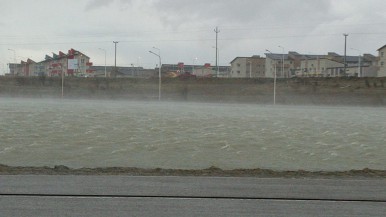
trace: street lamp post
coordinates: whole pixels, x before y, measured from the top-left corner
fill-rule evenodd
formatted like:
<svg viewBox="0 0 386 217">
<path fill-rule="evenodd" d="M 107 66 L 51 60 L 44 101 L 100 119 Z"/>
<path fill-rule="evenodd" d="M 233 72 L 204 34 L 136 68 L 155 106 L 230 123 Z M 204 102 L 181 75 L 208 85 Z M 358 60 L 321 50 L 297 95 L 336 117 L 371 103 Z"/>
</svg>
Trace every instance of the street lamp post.
<svg viewBox="0 0 386 217">
<path fill-rule="evenodd" d="M 361 57 L 362 51 L 359 50 L 354 48 L 350 48 L 353 50 L 355 50 L 359 52 L 358 61 L 358 77 L 359 77 L 363 76 L 361 74 Z"/>
<path fill-rule="evenodd" d="M 107 73 L 106 64 L 106 50 L 101 48 L 98 48 L 103 51 L 104 51 L 105 57 L 105 68 L 104 69 L 105 77 L 107 77 Z"/>
<path fill-rule="evenodd" d="M 140 67 L 141 64 L 140 63 L 141 58 L 140 55 L 137 59 L 137 67 Z"/>
<path fill-rule="evenodd" d="M 64 72 L 61 68 L 61 76 L 62 80 L 61 85 L 61 97 L 63 100 L 64 94 Z"/>
<path fill-rule="evenodd" d="M 252 60 L 249 60 L 249 67 L 250 65 L 249 74 L 249 78 L 252 78 Z"/>
<path fill-rule="evenodd" d="M 282 48 L 282 73 L 281 71 L 283 78 L 285 76 L 284 73 L 284 47 L 283 47 L 279 45 L 278 47 Z"/>
<path fill-rule="evenodd" d="M 276 103 L 276 79 L 277 75 L 275 74 L 277 74 L 276 69 L 276 60 L 274 63 L 274 86 L 273 101 L 274 106 Z M 273 55 L 273 54 L 270 50 L 266 49 L 266 51 Z"/>
<path fill-rule="evenodd" d="M 160 49 L 159 49 L 155 47 L 152 48 L 158 50 L 158 54 L 152 51 L 150 51 L 148 52 L 158 57 L 159 59 L 159 94 L 158 99 L 160 102 L 161 98 L 161 65 L 162 67 L 161 62 L 161 54 Z"/>
<path fill-rule="evenodd" d="M 16 51 L 14 49 L 10 49 L 8 48 L 9 51 L 13 51 L 14 55 L 14 63 L 12 69 L 13 67 L 13 73 L 15 74 L 16 73 L 17 75 L 16 70 Z"/>
<path fill-rule="evenodd" d="M 247 63 L 249 64 L 249 78 L 252 78 L 252 59 L 247 59 Z M 247 77 L 247 69 L 245 69 L 245 77 Z M 245 68 L 247 68 L 246 66 Z"/>
<path fill-rule="evenodd" d="M 117 54 L 117 45 L 118 41 L 113 41 L 113 42 L 115 45 L 115 56 L 114 71 L 114 76 L 116 76 L 117 72 L 116 58 Z"/>
<path fill-rule="evenodd" d="M 214 32 L 216 33 L 216 49 L 215 47 L 216 51 L 216 77 L 219 77 L 219 67 L 218 63 L 219 63 L 218 59 L 219 59 L 218 42 L 218 34 L 220 31 L 217 26 L 215 30 L 214 28 Z"/>
<path fill-rule="evenodd" d="M 192 73 L 192 74 L 196 74 L 194 73 L 195 67 L 195 60 L 196 62 L 198 58 L 196 56 L 193 60 Z"/>
<path fill-rule="evenodd" d="M 217 49 L 217 64 L 216 69 L 217 67 L 217 77 L 219 77 L 219 72 L 220 74 L 219 70 L 220 72 L 219 60 L 220 62 L 220 52 L 218 47 Z"/>
<path fill-rule="evenodd" d="M 346 33 L 344 33 L 343 36 L 345 37 L 344 50 L 344 76 L 346 76 L 346 70 L 347 66 L 346 55 L 347 42 L 347 38 L 348 34 Z"/>
<path fill-rule="evenodd" d="M 361 74 L 361 54 L 359 54 L 358 59 L 358 77 L 359 77 L 363 76 Z"/>
</svg>

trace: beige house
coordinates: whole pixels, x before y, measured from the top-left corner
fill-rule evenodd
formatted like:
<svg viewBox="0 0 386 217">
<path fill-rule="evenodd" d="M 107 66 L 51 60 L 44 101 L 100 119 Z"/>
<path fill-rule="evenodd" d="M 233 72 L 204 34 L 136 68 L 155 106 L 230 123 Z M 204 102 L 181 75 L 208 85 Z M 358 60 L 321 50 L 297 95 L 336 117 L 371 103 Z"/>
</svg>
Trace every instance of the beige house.
<svg viewBox="0 0 386 217">
<path fill-rule="evenodd" d="M 362 54 L 364 55 L 354 56 L 349 56 L 347 59 L 346 76 L 357 77 L 377 77 L 378 71 L 379 70 L 378 63 L 378 58 L 375 56 L 371 54 Z"/>
<path fill-rule="evenodd" d="M 379 54 L 378 55 L 379 58 L 378 63 L 379 71 L 378 69 L 377 77 L 386 77 L 386 45 L 385 45 L 377 50 Z"/>
<path fill-rule="evenodd" d="M 320 57 L 315 58 L 311 58 L 305 57 L 301 62 L 300 71 L 297 72 L 297 76 L 300 77 L 332 77 L 341 76 L 343 72 L 340 71 L 341 68 L 344 67 L 344 63 L 333 60 L 325 57 L 319 58 Z"/>
<path fill-rule="evenodd" d="M 296 76 L 296 70 L 299 69 L 302 57 L 302 55 L 295 52 L 291 51 L 287 54 L 267 53 L 265 53 L 266 57 L 265 66 L 265 73 L 266 77 L 274 78 L 275 72 L 276 72 L 277 79 L 278 78 L 290 78 L 294 76 Z"/>
<path fill-rule="evenodd" d="M 251 57 L 237 57 L 233 60 L 231 62 L 231 67 L 230 78 L 258 78 L 265 77 L 265 58 L 255 55 Z"/>
<path fill-rule="evenodd" d="M 326 55 L 311 55 L 301 54 L 292 51 L 287 54 L 282 54 L 266 53 L 266 77 L 274 77 L 275 70 L 278 78 L 290 78 L 295 76 L 300 77 L 339 77 L 343 76 L 362 77 L 372 77 L 376 75 L 377 68 L 376 64 L 377 58 L 370 54 L 365 54 L 362 56 L 346 56 L 347 67 L 345 72 L 344 61 L 344 56 L 331 52 Z M 386 63 L 386 57 L 384 62 Z M 386 50 L 386 45 L 384 49 Z"/>
</svg>

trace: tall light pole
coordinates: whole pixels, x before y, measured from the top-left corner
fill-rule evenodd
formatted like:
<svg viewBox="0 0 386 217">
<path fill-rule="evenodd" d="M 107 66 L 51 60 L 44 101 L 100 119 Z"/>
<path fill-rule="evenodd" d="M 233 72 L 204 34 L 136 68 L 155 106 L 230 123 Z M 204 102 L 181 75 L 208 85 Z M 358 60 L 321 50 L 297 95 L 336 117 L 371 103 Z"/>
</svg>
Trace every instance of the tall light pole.
<svg viewBox="0 0 386 217">
<path fill-rule="evenodd" d="M 249 75 L 250 73 L 250 78 L 252 78 L 252 60 L 250 63 L 250 68 L 249 73 L 250 71 Z"/>
<path fill-rule="evenodd" d="M 219 77 L 219 73 L 218 58 L 219 55 L 218 50 L 218 33 L 220 32 L 217 26 L 214 30 L 214 31 L 216 34 L 216 77 Z"/>
<path fill-rule="evenodd" d="M 346 70 L 347 66 L 346 59 L 346 54 L 347 42 L 347 38 L 348 34 L 346 33 L 344 33 L 343 36 L 345 37 L 344 52 L 344 75 L 346 75 Z"/>
<path fill-rule="evenodd" d="M 283 47 L 279 45 L 279 46 L 277 47 L 282 48 L 282 73 L 283 77 L 285 77 L 284 74 L 284 47 Z"/>
<path fill-rule="evenodd" d="M 2 67 L 3 74 L 5 75 L 6 73 L 5 63 L 0 62 L 0 64 Z M 0 75 L 2 74 L 1 72 Z"/>
<path fill-rule="evenodd" d="M 250 67 L 249 70 L 249 78 L 252 78 L 252 60 L 250 60 L 252 59 L 248 60 L 249 66 Z"/>
<path fill-rule="evenodd" d="M 362 51 L 359 50 L 354 48 L 350 48 L 353 50 L 355 50 L 359 52 L 358 61 L 358 77 L 362 77 L 361 74 L 361 59 Z"/>
<path fill-rule="evenodd" d="M 61 85 L 61 97 L 63 100 L 64 94 L 64 72 L 65 71 L 61 70 L 61 76 L 62 80 Z"/>
<path fill-rule="evenodd" d="M 160 102 L 161 98 L 161 65 L 162 67 L 161 62 L 161 54 L 160 49 L 159 49 L 155 47 L 152 48 L 158 50 L 158 54 L 152 51 L 150 51 L 148 52 L 158 57 L 159 59 L 159 94 L 158 99 Z"/>
<path fill-rule="evenodd" d="M 273 101 L 274 106 L 276 103 L 276 75 L 277 77 L 276 73 L 277 75 L 276 70 L 276 60 L 274 63 L 274 86 Z M 266 51 L 270 53 L 272 55 L 274 54 L 269 50 L 267 48 Z"/>
<path fill-rule="evenodd" d="M 107 77 L 107 73 L 106 60 L 106 50 L 101 48 L 98 48 L 103 51 L 104 51 L 105 57 L 105 68 L 104 69 L 105 77 Z"/>
<path fill-rule="evenodd" d="M 114 73 L 118 72 L 117 71 L 116 60 L 117 49 L 117 45 L 118 41 L 113 41 L 113 42 L 115 45 L 115 60 L 114 69 Z"/>
<path fill-rule="evenodd" d="M 140 67 L 140 62 L 141 58 L 140 55 L 137 59 L 137 67 Z"/>
<path fill-rule="evenodd" d="M 10 49 L 8 48 L 9 51 L 13 51 L 14 55 L 14 59 L 13 70 L 14 75 L 16 72 L 16 63 L 17 65 L 16 60 L 16 51 L 14 49 Z"/>
<path fill-rule="evenodd" d="M 192 73 L 193 75 L 194 73 L 195 65 L 195 61 L 199 60 L 198 59 L 196 56 L 193 60 Z"/>
</svg>

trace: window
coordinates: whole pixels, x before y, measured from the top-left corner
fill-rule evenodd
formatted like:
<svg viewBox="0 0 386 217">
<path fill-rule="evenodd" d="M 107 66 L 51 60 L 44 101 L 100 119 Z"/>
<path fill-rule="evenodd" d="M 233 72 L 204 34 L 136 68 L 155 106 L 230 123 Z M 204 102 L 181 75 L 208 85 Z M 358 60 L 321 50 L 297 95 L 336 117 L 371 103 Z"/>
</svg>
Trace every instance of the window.
<svg viewBox="0 0 386 217">
<path fill-rule="evenodd" d="M 238 74 L 240 74 L 240 71 L 237 71 Z"/>
<path fill-rule="evenodd" d="M 384 52 L 381 52 L 381 57 L 384 57 Z"/>
<path fill-rule="evenodd" d="M 384 62 L 382 60 L 381 65 L 382 66 L 384 66 Z"/>
<path fill-rule="evenodd" d="M 237 67 L 241 67 L 241 66 L 238 62 Z"/>
</svg>

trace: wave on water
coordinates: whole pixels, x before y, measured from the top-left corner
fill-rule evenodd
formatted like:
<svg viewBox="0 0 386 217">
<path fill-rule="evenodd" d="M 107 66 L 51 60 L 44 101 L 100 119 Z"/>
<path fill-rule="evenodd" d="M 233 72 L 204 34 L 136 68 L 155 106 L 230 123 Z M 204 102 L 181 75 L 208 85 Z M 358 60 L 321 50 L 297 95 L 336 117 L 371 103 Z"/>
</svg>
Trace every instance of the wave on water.
<svg viewBox="0 0 386 217">
<path fill-rule="evenodd" d="M 0 105 L 0 117 L 0 163 L 12 166 L 47 166 L 64 165 L 72 168 L 121 167 L 154 168 L 200 170 L 214 166 L 226 170 L 259 168 L 277 170 L 337 171 L 360 170 L 364 168 L 379 170 L 386 170 L 385 128 L 386 112 L 384 108 L 295 106 L 274 106 L 196 103 L 112 101 L 68 100 L 48 101 L 41 99 L 28 100 L 22 99 L 1 100 Z"/>
</svg>

